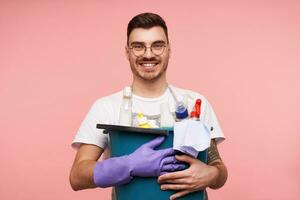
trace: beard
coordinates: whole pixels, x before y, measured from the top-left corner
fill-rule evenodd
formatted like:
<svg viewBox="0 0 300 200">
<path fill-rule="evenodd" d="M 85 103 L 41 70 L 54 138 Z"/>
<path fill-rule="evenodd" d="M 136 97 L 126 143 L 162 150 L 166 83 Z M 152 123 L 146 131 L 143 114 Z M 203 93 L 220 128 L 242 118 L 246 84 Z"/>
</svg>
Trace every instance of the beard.
<svg viewBox="0 0 300 200">
<path fill-rule="evenodd" d="M 136 61 L 134 61 L 130 60 L 130 64 L 131 70 L 135 77 L 145 81 L 155 81 L 159 79 L 166 71 L 168 66 L 168 59 L 166 59 L 166 61 L 162 63 L 160 59 L 155 59 L 157 58 L 153 57 L 149 59 L 145 58 L 136 59 Z M 151 72 L 144 71 L 144 67 L 141 65 L 139 64 L 142 62 L 158 62 L 157 66 L 154 66 L 158 68 L 156 69 L 153 72 L 149 71 Z"/>
</svg>

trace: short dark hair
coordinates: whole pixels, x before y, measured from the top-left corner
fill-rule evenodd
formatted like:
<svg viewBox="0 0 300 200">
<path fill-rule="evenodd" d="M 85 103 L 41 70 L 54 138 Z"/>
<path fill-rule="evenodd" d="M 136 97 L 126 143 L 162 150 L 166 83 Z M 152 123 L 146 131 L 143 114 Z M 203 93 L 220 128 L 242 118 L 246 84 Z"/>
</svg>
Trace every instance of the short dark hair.
<svg viewBox="0 0 300 200">
<path fill-rule="evenodd" d="M 168 34 L 168 29 L 165 22 L 162 18 L 162 17 L 157 14 L 151 13 L 141 13 L 132 18 L 128 24 L 127 29 L 127 43 L 128 45 L 130 33 L 136 28 L 143 28 L 147 29 L 151 28 L 155 26 L 159 26 L 162 27 L 167 38 L 167 42 L 169 43 Z"/>
</svg>

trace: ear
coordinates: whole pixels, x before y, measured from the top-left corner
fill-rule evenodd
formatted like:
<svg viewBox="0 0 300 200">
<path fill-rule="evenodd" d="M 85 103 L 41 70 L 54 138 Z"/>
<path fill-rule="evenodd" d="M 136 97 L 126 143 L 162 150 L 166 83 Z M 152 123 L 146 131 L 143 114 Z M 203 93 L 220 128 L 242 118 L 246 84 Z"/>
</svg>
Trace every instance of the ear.
<svg viewBox="0 0 300 200">
<path fill-rule="evenodd" d="M 125 45 L 125 54 L 128 61 L 129 59 L 129 50 L 127 45 Z"/>
</svg>

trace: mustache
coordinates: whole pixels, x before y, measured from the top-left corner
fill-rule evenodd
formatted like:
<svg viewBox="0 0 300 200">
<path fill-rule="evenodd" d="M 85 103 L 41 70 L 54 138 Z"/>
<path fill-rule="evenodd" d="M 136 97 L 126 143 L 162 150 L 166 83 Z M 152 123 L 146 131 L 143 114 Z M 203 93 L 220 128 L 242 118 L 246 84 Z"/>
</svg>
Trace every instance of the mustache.
<svg viewBox="0 0 300 200">
<path fill-rule="evenodd" d="M 148 58 L 143 57 L 137 60 L 139 62 L 143 61 L 147 62 L 156 61 L 160 61 L 154 57 Z"/>
</svg>

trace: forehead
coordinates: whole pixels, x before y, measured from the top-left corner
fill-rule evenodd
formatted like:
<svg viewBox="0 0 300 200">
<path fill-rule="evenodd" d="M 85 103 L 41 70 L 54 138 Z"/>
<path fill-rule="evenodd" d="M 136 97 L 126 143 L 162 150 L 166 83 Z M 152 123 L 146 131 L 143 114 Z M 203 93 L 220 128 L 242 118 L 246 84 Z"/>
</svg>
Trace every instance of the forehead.
<svg viewBox="0 0 300 200">
<path fill-rule="evenodd" d="M 167 39 L 165 34 L 163 28 L 159 26 L 156 26 L 148 29 L 140 28 L 136 28 L 131 31 L 129 38 L 129 44 L 133 42 L 142 42 L 148 44 L 150 44 L 154 42 L 155 41 L 161 40 L 166 42 L 167 44 Z"/>
</svg>

